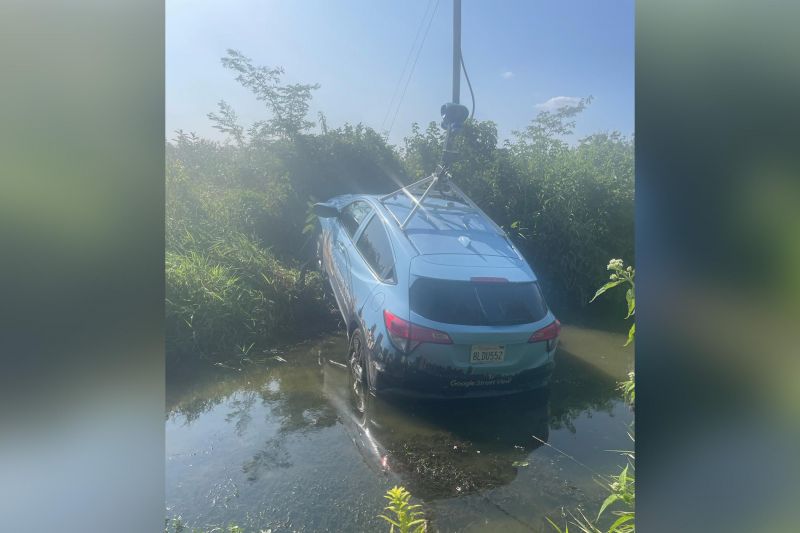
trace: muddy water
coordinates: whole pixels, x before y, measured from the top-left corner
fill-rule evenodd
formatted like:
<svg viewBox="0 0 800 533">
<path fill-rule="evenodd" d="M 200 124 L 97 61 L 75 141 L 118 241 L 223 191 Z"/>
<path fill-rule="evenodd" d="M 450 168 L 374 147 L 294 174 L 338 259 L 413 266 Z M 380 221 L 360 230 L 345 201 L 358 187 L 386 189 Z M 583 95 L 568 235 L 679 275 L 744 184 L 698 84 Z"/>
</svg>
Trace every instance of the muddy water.
<svg viewBox="0 0 800 533">
<path fill-rule="evenodd" d="M 498 399 L 441 403 L 363 399 L 353 392 L 347 371 L 333 363 L 346 349 L 346 338 L 336 335 L 305 343 L 281 353 L 253 356 L 254 361 L 227 367 L 212 367 L 169 383 L 166 428 L 166 516 L 179 516 L 190 526 L 208 528 L 235 522 L 249 531 L 388 531 L 377 516 L 385 505 L 382 494 L 396 484 L 404 485 L 424 504 L 433 531 L 551 531 L 543 517 L 560 518 L 560 508 L 596 510 L 605 496 L 593 473 L 614 474 L 625 460 L 611 451 L 633 447 L 626 433 L 634 415 L 613 388 L 633 367 L 633 349 L 620 347 L 626 339 L 621 335 L 591 329 L 565 326 L 550 391 Z"/>
</svg>

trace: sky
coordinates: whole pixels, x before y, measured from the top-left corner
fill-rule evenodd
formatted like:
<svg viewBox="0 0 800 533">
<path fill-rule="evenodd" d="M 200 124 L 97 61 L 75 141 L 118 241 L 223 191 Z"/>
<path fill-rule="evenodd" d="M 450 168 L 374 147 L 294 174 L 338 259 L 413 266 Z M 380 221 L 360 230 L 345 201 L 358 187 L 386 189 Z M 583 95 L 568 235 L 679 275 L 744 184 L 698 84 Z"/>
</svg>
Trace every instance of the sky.
<svg viewBox="0 0 800 533">
<path fill-rule="evenodd" d="M 269 111 L 235 80 L 233 74 L 219 63 L 229 47 L 241 51 L 258 65 L 283 67 L 287 83 L 320 83 L 320 89 L 314 92 L 309 118 L 315 121 L 319 110 L 325 114 L 329 127 L 361 122 L 381 132 L 389 131 L 389 143 L 400 145 L 415 121 L 423 126 L 439 119 L 439 106 L 452 98 L 452 0 L 228 0 L 166 0 L 166 139 L 173 139 L 175 130 L 191 131 L 208 138 L 224 139 L 207 118 L 222 98 L 234 108 L 242 126 L 269 117 Z M 475 119 L 495 121 L 501 140 L 510 137 L 512 131 L 522 129 L 542 110 L 551 110 L 582 97 L 593 96 L 592 104 L 579 116 L 573 140 L 600 131 L 619 131 L 628 136 L 634 133 L 634 0 L 502 0 L 462 0 L 462 52 L 476 98 Z M 471 106 L 469 89 L 462 76 L 461 103 Z M 399 97 L 410 69 L 415 57 L 419 57 L 401 101 Z M 423 47 L 416 55 L 430 15 L 435 9 Z"/>
</svg>

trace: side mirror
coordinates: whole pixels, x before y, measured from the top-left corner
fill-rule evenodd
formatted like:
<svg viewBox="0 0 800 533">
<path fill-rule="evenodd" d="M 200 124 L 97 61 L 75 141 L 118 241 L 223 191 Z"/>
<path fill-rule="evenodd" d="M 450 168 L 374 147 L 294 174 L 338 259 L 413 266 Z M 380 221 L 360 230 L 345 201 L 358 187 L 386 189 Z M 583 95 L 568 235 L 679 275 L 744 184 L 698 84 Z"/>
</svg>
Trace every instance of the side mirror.
<svg viewBox="0 0 800 533">
<path fill-rule="evenodd" d="M 326 203 L 317 203 L 313 205 L 312 211 L 315 215 L 321 218 L 336 218 L 339 214 L 339 210 L 334 206 L 330 204 Z"/>
</svg>

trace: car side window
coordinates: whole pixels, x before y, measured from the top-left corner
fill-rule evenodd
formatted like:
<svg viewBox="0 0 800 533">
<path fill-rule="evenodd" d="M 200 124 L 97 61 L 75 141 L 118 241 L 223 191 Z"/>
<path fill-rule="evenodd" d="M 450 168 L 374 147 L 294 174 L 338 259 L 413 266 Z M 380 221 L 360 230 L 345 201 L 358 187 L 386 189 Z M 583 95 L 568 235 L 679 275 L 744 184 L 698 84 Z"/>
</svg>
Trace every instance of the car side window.
<svg viewBox="0 0 800 533">
<path fill-rule="evenodd" d="M 367 203 L 363 201 L 356 201 L 346 206 L 341 212 L 340 221 L 352 239 L 361 223 L 371 211 L 371 206 Z"/>
<path fill-rule="evenodd" d="M 357 248 L 361 253 L 367 262 L 382 280 L 394 282 L 395 278 L 394 262 L 391 245 L 387 234 L 380 217 L 376 215 L 369 222 L 362 233 L 357 243 Z"/>
</svg>

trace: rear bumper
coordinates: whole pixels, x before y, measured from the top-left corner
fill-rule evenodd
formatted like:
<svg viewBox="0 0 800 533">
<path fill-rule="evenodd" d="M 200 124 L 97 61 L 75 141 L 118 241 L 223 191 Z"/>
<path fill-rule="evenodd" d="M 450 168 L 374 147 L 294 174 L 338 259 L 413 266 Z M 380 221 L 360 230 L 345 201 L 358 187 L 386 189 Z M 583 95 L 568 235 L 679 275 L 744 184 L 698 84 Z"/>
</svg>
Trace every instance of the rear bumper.
<svg viewBox="0 0 800 533">
<path fill-rule="evenodd" d="M 548 385 L 554 368 L 554 362 L 548 362 L 538 367 L 524 370 L 514 375 L 488 374 L 469 374 L 455 369 L 437 368 L 433 370 L 408 367 L 402 368 L 398 365 L 391 365 L 374 371 L 371 385 L 376 394 L 424 398 L 472 398 L 501 396 L 534 390 Z"/>
</svg>

